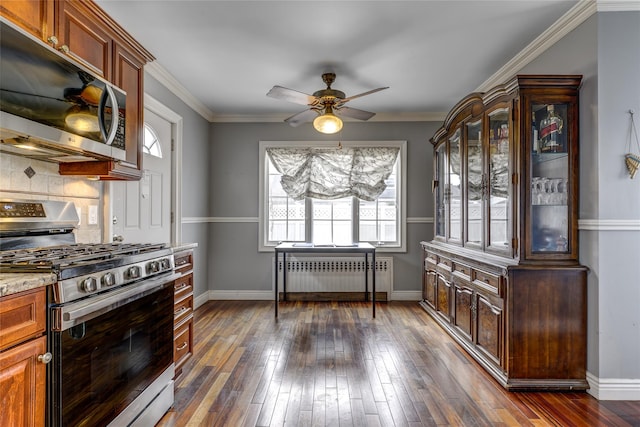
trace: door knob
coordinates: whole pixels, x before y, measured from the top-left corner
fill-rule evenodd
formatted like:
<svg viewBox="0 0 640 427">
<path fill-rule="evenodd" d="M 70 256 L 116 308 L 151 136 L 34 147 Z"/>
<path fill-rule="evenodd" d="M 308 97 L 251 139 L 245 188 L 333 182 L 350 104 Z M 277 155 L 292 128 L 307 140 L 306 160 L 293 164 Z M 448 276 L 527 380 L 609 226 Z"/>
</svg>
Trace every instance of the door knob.
<svg viewBox="0 0 640 427">
<path fill-rule="evenodd" d="M 124 241 L 124 237 L 120 235 L 114 235 L 113 238 L 113 242 L 122 242 Z"/>
</svg>

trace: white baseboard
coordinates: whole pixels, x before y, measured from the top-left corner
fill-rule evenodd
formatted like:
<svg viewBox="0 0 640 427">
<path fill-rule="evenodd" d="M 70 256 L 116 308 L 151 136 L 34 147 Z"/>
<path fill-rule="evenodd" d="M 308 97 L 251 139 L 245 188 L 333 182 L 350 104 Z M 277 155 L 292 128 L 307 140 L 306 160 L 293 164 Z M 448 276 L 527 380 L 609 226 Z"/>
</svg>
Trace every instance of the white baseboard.
<svg viewBox="0 0 640 427">
<path fill-rule="evenodd" d="M 210 290 L 194 298 L 194 304 L 196 309 L 205 303 L 210 300 L 274 300 L 275 296 L 274 291 L 245 291 L 223 290 Z M 390 300 L 403 301 L 414 301 L 418 302 L 421 298 L 421 291 L 392 291 L 391 293 Z"/>
<path fill-rule="evenodd" d="M 421 291 L 392 291 L 389 300 L 392 301 L 415 301 L 416 303 L 422 299 L 422 295 Z"/>
<path fill-rule="evenodd" d="M 640 379 L 621 379 L 599 378 L 588 372 L 587 373 L 587 380 L 590 386 L 588 393 L 595 397 L 598 400 L 615 400 L 636 401 L 640 400 Z"/>
</svg>

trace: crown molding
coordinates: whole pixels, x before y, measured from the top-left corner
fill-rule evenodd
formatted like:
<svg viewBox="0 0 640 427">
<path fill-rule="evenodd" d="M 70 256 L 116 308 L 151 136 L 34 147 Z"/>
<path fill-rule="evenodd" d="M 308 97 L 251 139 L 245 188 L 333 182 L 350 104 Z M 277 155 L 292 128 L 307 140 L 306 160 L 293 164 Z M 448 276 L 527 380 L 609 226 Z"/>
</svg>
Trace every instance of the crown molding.
<svg viewBox="0 0 640 427">
<path fill-rule="evenodd" d="M 596 1 L 592 0 L 583 0 L 579 2 L 515 56 L 477 88 L 475 92 L 485 92 L 498 85 L 510 79 L 518 73 L 521 69 L 539 56 L 566 35 L 572 31 L 596 12 Z"/>
<path fill-rule="evenodd" d="M 379 113 L 367 121 L 372 122 L 430 122 L 428 121 L 440 122 L 444 121 L 447 113 L 443 112 L 414 112 L 410 113 Z M 249 123 L 272 122 L 282 123 L 291 114 L 269 114 L 247 115 L 222 115 L 214 114 L 209 121 L 216 123 Z M 355 122 L 355 120 L 351 120 L 346 117 L 345 122 Z"/>
<path fill-rule="evenodd" d="M 144 71 L 157 80 L 186 104 L 205 119 L 210 122 L 213 121 L 214 113 L 193 95 L 172 75 L 163 67 L 155 61 L 145 64 Z"/>
<path fill-rule="evenodd" d="M 597 12 L 640 11 L 640 0 L 581 0 L 572 8 L 477 88 L 476 92 L 485 92 L 511 78 L 525 66 L 531 62 L 553 45 Z M 145 72 L 156 79 L 207 121 L 221 123 L 226 122 L 237 123 L 282 122 L 288 115 L 280 114 L 234 115 L 215 114 L 205 105 L 194 96 L 176 79 L 163 67 L 155 61 L 148 63 L 145 67 Z M 379 113 L 369 121 L 375 122 L 422 121 L 444 121 L 447 113 L 433 112 L 435 113 L 425 112 L 421 113 Z"/>
<path fill-rule="evenodd" d="M 597 0 L 597 12 L 609 12 L 632 11 L 640 11 L 640 1 L 636 0 Z"/>
</svg>

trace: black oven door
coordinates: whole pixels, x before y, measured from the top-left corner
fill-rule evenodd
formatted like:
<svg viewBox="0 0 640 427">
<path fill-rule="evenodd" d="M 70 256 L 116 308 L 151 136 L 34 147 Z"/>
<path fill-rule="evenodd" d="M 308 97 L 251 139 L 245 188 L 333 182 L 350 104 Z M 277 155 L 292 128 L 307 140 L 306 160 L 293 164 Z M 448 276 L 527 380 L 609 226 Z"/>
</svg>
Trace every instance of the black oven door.
<svg viewBox="0 0 640 427">
<path fill-rule="evenodd" d="M 114 307 L 88 320 L 78 322 L 74 325 L 51 333 L 51 348 L 54 356 L 51 368 L 50 416 L 51 426 L 105 426 L 116 417 L 161 374 L 173 363 L 173 288 L 170 282 L 137 299 L 131 298 L 122 305 Z"/>
</svg>

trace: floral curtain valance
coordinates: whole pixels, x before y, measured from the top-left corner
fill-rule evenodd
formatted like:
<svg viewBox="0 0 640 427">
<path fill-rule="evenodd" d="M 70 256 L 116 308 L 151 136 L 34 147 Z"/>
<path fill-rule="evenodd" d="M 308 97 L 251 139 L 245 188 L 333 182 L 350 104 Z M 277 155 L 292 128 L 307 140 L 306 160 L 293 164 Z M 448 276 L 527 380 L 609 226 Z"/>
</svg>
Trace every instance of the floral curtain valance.
<svg viewBox="0 0 640 427">
<path fill-rule="evenodd" d="M 281 183 L 283 188 L 287 195 L 295 200 L 301 200 L 307 197 L 328 200 L 352 196 L 367 201 L 373 201 L 386 189 L 385 181 L 392 172 L 399 151 L 398 147 L 364 147 L 352 148 L 344 147 L 340 149 L 306 148 L 267 148 L 267 152 L 278 172 L 282 174 Z"/>
</svg>

